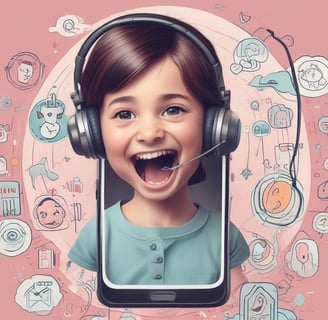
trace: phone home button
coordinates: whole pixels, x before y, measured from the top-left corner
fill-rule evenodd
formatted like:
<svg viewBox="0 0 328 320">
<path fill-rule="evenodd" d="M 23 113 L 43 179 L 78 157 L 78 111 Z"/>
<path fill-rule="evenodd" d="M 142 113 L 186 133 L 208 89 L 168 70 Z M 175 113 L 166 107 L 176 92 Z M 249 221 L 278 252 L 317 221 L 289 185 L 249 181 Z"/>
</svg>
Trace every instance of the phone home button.
<svg viewBox="0 0 328 320">
<path fill-rule="evenodd" d="M 171 291 L 160 291 L 158 292 L 151 292 L 150 295 L 150 299 L 151 301 L 162 302 L 168 302 L 175 301 L 176 297 L 176 293 Z"/>
</svg>

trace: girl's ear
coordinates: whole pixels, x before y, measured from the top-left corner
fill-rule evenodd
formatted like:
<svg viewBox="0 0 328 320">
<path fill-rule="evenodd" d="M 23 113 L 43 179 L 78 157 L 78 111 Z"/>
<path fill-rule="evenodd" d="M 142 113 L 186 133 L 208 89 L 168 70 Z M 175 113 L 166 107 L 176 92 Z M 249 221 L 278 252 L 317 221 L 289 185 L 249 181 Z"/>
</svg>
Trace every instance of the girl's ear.
<svg viewBox="0 0 328 320">
<path fill-rule="evenodd" d="M 202 182 L 206 179 L 206 172 L 204 168 L 204 167 L 201 162 L 200 162 L 198 167 L 195 172 L 192 176 L 188 181 L 188 185 L 193 185 Z"/>
</svg>

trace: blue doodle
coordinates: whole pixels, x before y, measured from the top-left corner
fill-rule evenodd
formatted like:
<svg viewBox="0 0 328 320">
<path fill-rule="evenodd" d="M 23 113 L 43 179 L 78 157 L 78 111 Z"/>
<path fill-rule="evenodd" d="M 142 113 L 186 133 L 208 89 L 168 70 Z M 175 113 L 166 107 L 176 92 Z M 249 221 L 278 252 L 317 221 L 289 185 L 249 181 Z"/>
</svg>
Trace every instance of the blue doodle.
<svg viewBox="0 0 328 320">
<path fill-rule="evenodd" d="M 259 120 L 254 123 L 252 127 L 252 132 L 256 137 L 260 137 L 269 135 L 271 131 L 269 124 L 265 121 L 263 120 Z"/>
<path fill-rule="evenodd" d="M 265 45 L 260 39 L 254 38 L 248 38 L 239 42 L 234 52 L 234 63 L 230 67 L 231 72 L 234 74 L 238 74 L 243 71 L 248 72 L 252 72 L 260 69 L 262 63 L 266 61 L 268 57 L 269 52 Z"/>
<path fill-rule="evenodd" d="M 266 88 L 272 88 L 278 92 L 283 93 L 289 93 L 293 95 L 296 95 L 295 89 L 290 75 L 289 72 L 285 71 L 281 71 L 277 72 L 271 73 L 265 76 L 259 75 L 255 76 L 249 83 L 250 86 L 256 87 L 258 91 L 262 91 Z"/>
<path fill-rule="evenodd" d="M 278 308 L 277 319 L 278 320 L 297 320 L 297 317 L 293 311 L 286 309 Z M 249 319 L 244 319 L 239 315 L 241 314 L 237 314 L 232 317 L 226 316 L 225 315 L 224 320 L 247 320 Z"/>
<path fill-rule="evenodd" d="M 38 176 L 42 177 L 42 181 L 46 176 L 49 180 L 53 181 L 57 180 L 59 176 L 58 175 L 57 173 L 51 171 L 48 166 L 48 162 L 47 157 L 42 157 L 38 163 L 29 167 L 28 169 L 29 175 L 30 175 L 33 188 L 36 189 L 35 181 Z"/>
<path fill-rule="evenodd" d="M 65 114 L 65 104 L 60 100 L 56 96 L 53 92 L 49 97 L 38 102 L 33 108 L 30 114 L 29 119 L 29 127 L 32 134 L 36 139 L 42 142 L 47 142 L 51 143 L 60 141 L 67 136 L 67 117 Z"/>
</svg>

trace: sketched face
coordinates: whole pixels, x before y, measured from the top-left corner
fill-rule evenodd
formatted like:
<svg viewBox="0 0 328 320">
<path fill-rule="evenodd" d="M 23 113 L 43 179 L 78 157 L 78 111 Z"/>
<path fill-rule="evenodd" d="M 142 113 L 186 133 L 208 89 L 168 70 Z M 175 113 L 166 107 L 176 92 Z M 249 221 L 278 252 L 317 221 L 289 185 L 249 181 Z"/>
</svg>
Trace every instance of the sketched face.
<svg viewBox="0 0 328 320">
<path fill-rule="evenodd" d="M 63 207 L 56 201 L 50 198 L 47 198 L 42 201 L 39 204 L 36 210 L 36 217 L 39 222 L 42 226 L 47 228 L 50 229 L 55 229 L 61 226 L 64 220 L 65 216 L 65 211 Z"/>
</svg>

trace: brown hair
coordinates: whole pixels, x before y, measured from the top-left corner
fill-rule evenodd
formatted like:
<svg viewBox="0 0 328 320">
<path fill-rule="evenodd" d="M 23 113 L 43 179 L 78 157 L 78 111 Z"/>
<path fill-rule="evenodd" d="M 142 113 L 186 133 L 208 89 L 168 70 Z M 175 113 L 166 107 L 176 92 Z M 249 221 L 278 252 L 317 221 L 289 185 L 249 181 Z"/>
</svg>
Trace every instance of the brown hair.
<svg viewBox="0 0 328 320">
<path fill-rule="evenodd" d="M 104 96 L 108 93 L 120 90 L 147 68 L 159 60 L 169 55 L 179 68 L 186 86 L 190 92 L 204 107 L 217 104 L 219 100 L 219 94 L 214 73 L 214 69 L 207 59 L 195 44 L 185 36 L 170 27 L 156 23 L 150 22 L 131 24 L 118 26 L 111 29 L 100 38 L 95 45 L 89 57 L 81 79 L 81 90 L 85 106 L 90 107 L 99 107 L 102 103 Z M 215 51 L 212 45 L 201 33 L 191 26 L 187 25 L 188 29 L 205 43 L 211 52 L 215 55 Z"/>
<path fill-rule="evenodd" d="M 106 94 L 118 91 L 128 84 L 146 69 L 165 57 L 170 56 L 178 67 L 181 73 L 185 85 L 189 91 L 205 108 L 211 105 L 219 105 L 220 95 L 216 82 L 214 68 L 197 46 L 184 35 L 170 27 L 154 22 L 143 22 L 145 23 L 127 24 L 114 27 L 105 33 L 96 43 L 89 57 L 81 78 L 81 90 L 84 106 L 100 108 Z M 213 56 L 216 56 L 215 50 L 210 41 L 195 28 L 179 20 L 179 25 L 183 25 L 204 43 Z M 190 181 L 191 184 L 205 180 L 205 172 L 201 164 Z"/>
</svg>

